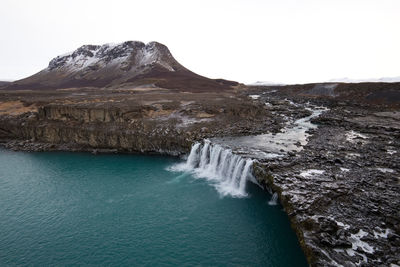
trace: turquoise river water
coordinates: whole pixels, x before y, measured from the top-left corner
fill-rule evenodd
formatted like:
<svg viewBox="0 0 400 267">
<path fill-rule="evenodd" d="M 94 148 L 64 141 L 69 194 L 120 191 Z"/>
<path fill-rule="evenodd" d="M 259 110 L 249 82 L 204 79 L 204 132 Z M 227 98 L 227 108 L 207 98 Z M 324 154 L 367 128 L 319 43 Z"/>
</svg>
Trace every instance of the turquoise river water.
<svg viewBox="0 0 400 267">
<path fill-rule="evenodd" d="M 75 266 L 96 265 L 119 266 L 308 266 L 282 207 L 267 205 L 271 197 L 250 182 L 246 186 L 247 197 L 237 198 L 226 196 L 222 197 L 207 180 L 195 177 L 188 173 L 168 171 L 169 167 L 180 162 L 179 159 L 157 156 L 119 155 L 94 155 L 87 153 L 63 153 L 59 152 L 37 153 L 16 152 L 0 149 L 0 266 Z"/>
</svg>

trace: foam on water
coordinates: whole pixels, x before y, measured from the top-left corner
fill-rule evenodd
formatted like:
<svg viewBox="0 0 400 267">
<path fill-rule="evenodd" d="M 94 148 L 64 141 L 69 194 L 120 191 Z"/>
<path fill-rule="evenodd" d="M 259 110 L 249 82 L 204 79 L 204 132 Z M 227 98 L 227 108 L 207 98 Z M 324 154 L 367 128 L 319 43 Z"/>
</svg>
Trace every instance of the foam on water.
<svg viewBox="0 0 400 267">
<path fill-rule="evenodd" d="M 212 184 L 222 196 L 244 197 L 247 196 L 245 189 L 247 181 L 255 182 L 252 171 L 253 160 L 244 158 L 238 155 L 232 153 L 231 149 L 226 149 L 219 145 L 211 144 L 209 140 L 205 140 L 204 144 L 198 143 L 194 144 L 188 157 L 186 162 L 175 165 L 169 168 L 170 171 L 185 172 L 190 172 L 197 178 L 203 178 L 213 183 Z"/>
<path fill-rule="evenodd" d="M 273 194 L 270 201 L 267 203 L 272 206 L 279 204 L 278 203 L 278 196 L 276 192 L 274 193 Z"/>
</svg>

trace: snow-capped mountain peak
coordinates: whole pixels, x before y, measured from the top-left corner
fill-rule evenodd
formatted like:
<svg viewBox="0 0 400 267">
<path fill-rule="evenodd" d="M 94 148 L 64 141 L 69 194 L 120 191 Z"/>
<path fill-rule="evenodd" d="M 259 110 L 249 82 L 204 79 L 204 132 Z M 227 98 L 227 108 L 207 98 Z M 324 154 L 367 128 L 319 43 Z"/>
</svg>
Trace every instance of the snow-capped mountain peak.
<svg viewBox="0 0 400 267">
<path fill-rule="evenodd" d="M 117 44 L 91 45 L 84 45 L 80 47 L 73 52 L 58 56 L 50 61 L 47 71 L 51 71 L 55 70 L 62 71 L 76 72 L 84 70 L 88 68 L 94 70 L 107 67 L 118 67 L 126 71 L 130 70 L 132 68 L 139 69 L 157 63 L 161 66 L 170 71 L 175 71 L 170 61 L 172 57 L 168 49 L 164 46 L 156 42 L 151 42 L 145 45 L 143 42 L 133 41 L 128 41 L 123 43 Z"/>
</svg>

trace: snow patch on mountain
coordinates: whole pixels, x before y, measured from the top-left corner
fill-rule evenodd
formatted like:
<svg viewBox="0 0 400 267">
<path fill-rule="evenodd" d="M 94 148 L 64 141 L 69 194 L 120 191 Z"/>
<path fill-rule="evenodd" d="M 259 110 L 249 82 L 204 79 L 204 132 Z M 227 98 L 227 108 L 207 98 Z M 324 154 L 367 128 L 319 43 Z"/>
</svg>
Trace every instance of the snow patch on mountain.
<svg viewBox="0 0 400 267">
<path fill-rule="evenodd" d="M 170 71 L 175 71 L 174 68 L 167 63 L 162 60 L 160 60 L 162 55 L 161 55 L 160 51 L 156 48 L 155 43 L 149 43 L 149 44 L 145 46 L 143 50 L 141 50 L 140 64 L 138 65 L 149 65 L 156 62 L 160 65 L 169 70 Z"/>
<path fill-rule="evenodd" d="M 85 45 L 72 52 L 59 56 L 50 61 L 47 71 L 57 70 L 73 72 L 77 72 L 88 68 L 91 69 L 97 69 L 107 67 L 113 67 L 128 68 L 125 70 L 129 70 L 129 66 L 137 68 L 141 68 L 156 64 L 161 66 L 170 71 L 174 71 L 174 68 L 167 62 L 163 60 L 163 57 L 170 57 L 170 54 L 160 50 L 161 45 L 155 42 L 151 42 L 147 44 L 136 41 L 130 41 L 117 44 L 91 45 Z M 135 64 L 130 63 L 135 62 Z"/>
</svg>

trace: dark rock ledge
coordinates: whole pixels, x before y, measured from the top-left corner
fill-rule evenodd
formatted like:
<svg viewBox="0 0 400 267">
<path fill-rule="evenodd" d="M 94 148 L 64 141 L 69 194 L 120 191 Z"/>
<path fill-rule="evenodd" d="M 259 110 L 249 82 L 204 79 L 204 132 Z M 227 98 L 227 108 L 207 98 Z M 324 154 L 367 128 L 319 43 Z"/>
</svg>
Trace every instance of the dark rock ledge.
<svg viewBox="0 0 400 267">
<path fill-rule="evenodd" d="M 329 111 L 314 120 L 320 127 L 311 131 L 313 135 L 302 151 L 290 154 L 278 159 L 258 161 L 254 167 L 254 174 L 262 186 L 277 193 L 284 209 L 287 213 L 301 245 L 311 266 L 394 266 L 400 266 L 400 136 L 399 117 L 400 113 L 396 111 L 384 112 L 378 109 L 336 105 L 332 104 Z"/>
</svg>

